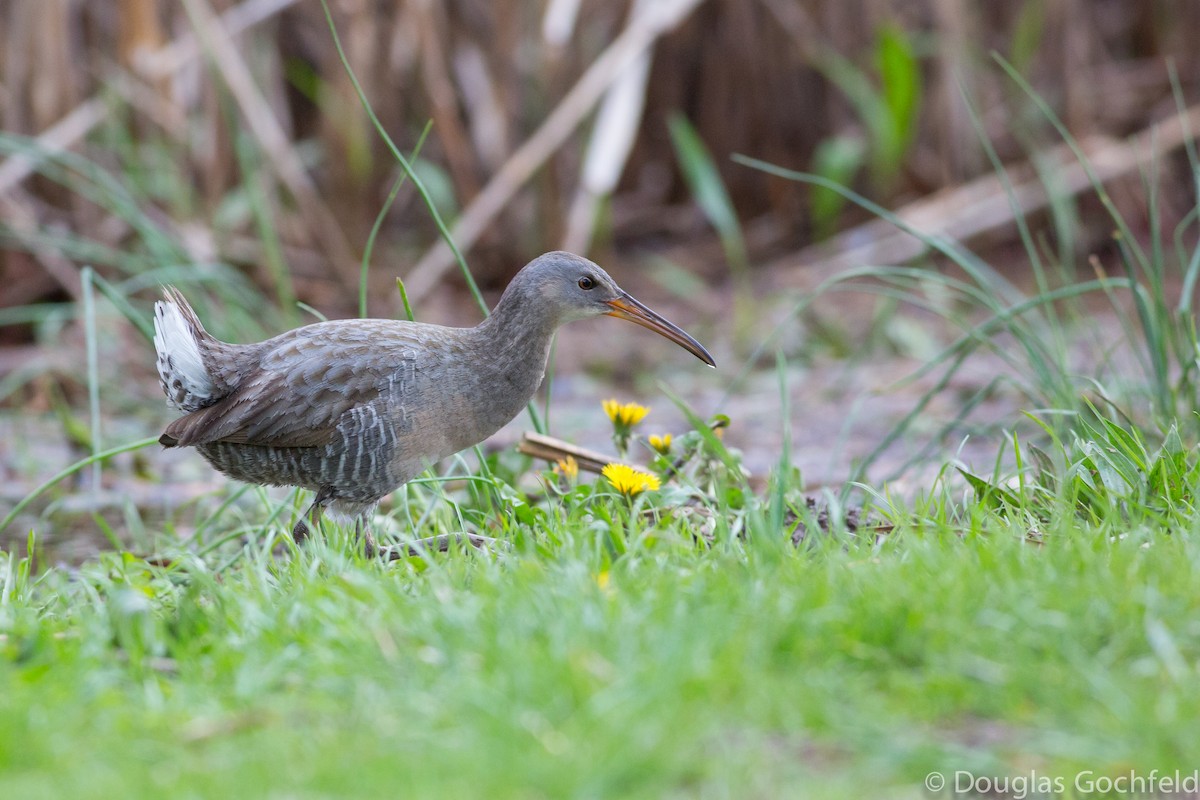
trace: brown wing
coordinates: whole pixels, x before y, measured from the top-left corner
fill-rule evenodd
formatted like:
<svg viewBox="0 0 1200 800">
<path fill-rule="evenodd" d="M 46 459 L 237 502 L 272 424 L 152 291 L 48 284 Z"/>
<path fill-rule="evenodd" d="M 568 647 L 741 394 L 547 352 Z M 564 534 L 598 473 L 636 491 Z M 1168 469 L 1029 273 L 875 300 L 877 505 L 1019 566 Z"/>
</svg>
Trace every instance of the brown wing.
<svg viewBox="0 0 1200 800">
<path fill-rule="evenodd" d="M 269 341 L 259 364 L 240 380 L 235 390 L 214 405 L 186 415 L 169 425 L 160 441 L 169 445 L 186 446 L 219 441 L 277 447 L 313 447 L 326 445 L 335 434 L 339 420 L 353 408 L 376 401 L 383 392 L 393 391 L 397 374 L 406 368 L 411 373 L 412 363 L 427 347 L 420 326 L 381 320 L 356 320 L 316 324 L 292 331 Z"/>
</svg>

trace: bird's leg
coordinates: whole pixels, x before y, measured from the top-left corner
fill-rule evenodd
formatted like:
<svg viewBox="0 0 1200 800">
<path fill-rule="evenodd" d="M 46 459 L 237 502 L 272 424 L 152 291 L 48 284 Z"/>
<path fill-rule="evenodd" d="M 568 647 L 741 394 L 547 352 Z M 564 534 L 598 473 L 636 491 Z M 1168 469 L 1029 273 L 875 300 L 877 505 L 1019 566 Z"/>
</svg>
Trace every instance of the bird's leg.
<svg viewBox="0 0 1200 800">
<path fill-rule="evenodd" d="M 311 505 L 297 521 L 292 531 L 292 536 L 297 545 L 302 545 L 318 527 L 326 507 L 332 498 L 332 492 L 323 487 L 317 493 Z"/>
<path fill-rule="evenodd" d="M 378 551 L 375 539 L 371 531 L 368 519 L 369 512 L 356 518 L 355 523 L 356 532 L 363 540 L 365 556 L 369 559 L 375 558 Z"/>
</svg>

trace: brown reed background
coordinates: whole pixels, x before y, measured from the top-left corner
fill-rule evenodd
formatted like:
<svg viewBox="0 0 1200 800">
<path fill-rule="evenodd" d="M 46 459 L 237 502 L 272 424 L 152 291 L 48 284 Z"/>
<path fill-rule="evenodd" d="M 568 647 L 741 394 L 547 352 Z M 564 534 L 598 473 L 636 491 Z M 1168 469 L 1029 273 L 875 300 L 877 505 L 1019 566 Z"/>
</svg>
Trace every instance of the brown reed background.
<svg viewBox="0 0 1200 800">
<path fill-rule="evenodd" d="M 1127 136 L 1176 113 L 1167 64 L 1174 63 L 1186 103 L 1197 101 L 1200 3 L 1187 0 L 1034 0 L 1004 2 L 841 0 L 706 0 L 651 45 L 652 65 L 642 92 L 645 114 L 631 118 L 633 146 L 589 249 L 599 259 L 670 247 L 696 249 L 695 267 L 718 284 L 725 273 L 715 241 L 682 178 L 667 122 L 677 112 L 690 121 L 709 150 L 746 231 L 753 264 L 812 243 L 809 189 L 730 162 L 737 152 L 795 169 L 809 169 L 817 146 L 833 137 L 862 135 L 863 119 L 827 70 L 831 58 L 844 58 L 870 79 L 879 30 L 898 30 L 919 62 L 920 104 L 914 135 L 891 176 L 858 173 L 853 186 L 889 208 L 991 170 L 962 98 L 965 92 L 982 111 L 982 123 L 1003 159 L 1018 160 L 1058 140 L 990 57 L 993 50 L 1013 62 L 1077 135 Z M 139 193 L 142 208 L 196 258 L 229 262 L 263 285 L 263 241 L 250 216 L 215 222 L 251 178 L 266 197 L 299 297 L 352 313 L 360 253 L 375 217 L 399 171 L 353 93 L 317 0 L 6 0 L 0 8 L 0 130 L 50 144 L 66 119 L 82 126 L 67 146 L 122 180 L 139 163 L 138 183 L 169 183 L 168 198 Z M 434 125 L 420 156 L 455 210 L 467 208 L 557 108 L 583 74 L 623 32 L 643 3 L 585 0 L 575 3 L 504 0 L 330 0 L 348 58 L 382 123 L 403 151 L 411 152 L 428 120 Z M 79 260 L 34 235 L 61 230 L 115 249 L 138 250 L 138 233 L 84 195 L 35 174 L 11 180 L 0 164 L 0 308 L 79 296 Z M 531 256 L 563 244 L 594 117 L 590 113 L 556 145 L 470 247 L 469 262 L 485 284 L 497 286 Z M 383 289 L 420 259 L 438 237 L 425 210 L 407 187 L 383 226 L 371 284 Z M 546 31 L 549 6 L 578 13 L 560 41 Z M 842 227 L 865 219 L 851 208 L 837 219 Z M 249 141 L 254 175 L 237 153 Z M 239 77 L 249 79 L 248 96 L 230 88 Z"/>
</svg>

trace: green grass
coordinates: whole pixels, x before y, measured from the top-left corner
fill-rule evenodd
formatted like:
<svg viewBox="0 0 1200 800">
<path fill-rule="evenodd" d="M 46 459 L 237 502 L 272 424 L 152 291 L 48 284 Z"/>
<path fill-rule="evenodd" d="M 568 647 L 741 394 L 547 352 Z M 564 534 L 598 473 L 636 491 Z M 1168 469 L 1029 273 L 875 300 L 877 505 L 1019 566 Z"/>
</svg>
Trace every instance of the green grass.
<svg viewBox="0 0 1200 800">
<path fill-rule="evenodd" d="M 1052 775 L 1190 766 L 1200 732 L 1200 697 L 1194 690 L 1200 647 L 1200 554 L 1194 513 L 1169 532 L 1147 523 L 1089 524 L 1067 514 L 1043 529 L 1037 545 L 1015 518 L 940 497 L 909 511 L 886 537 L 827 535 L 795 549 L 780 536 L 724 538 L 697 547 L 680 525 L 624 529 L 621 499 L 591 497 L 580 509 L 509 527 L 514 547 L 499 554 L 463 552 L 388 565 L 357 559 L 344 537 L 275 559 L 256 546 L 218 576 L 213 561 L 184 554 L 168 569 L 120 554 L 30 578 L 19 563 L 0 561 L 0 784 L 9 796 L 488 796 L 493 797 L 862 796 L 916 789 L 930 770 L 1000 775 L 1035 769 Z"/>
<path fill-rule="evenodd" d="M 459 550 L 386 564 L 361 558 L 350 535 L 335 528 L 306 548 L 271 552 L 286 539 L 288 506 L 276 522 L 208 543 L 159 540 L 169 566 L 116 551 L 72 569 L 32 570 L 31 561 L 0 553 L 0 785 L 12 796 L 346 796 L 639 797 L 918 796 L 926 773 L 1077 775 L 1190 768 L 1200 730 L 1200 696 L 1194 690 L 1200 650 L 1200 517 L 1193 502 L 1200 454 L 1173 436 L 1154 449 L 1138 433 L 1110 419 L 1044 451 L 1020 444 L 1022 471 L 973 479 L 974 494 L 948 479 L 908 503 L 874 494 L 872 517 L 892 529 L 810 533 L 798 547 L 787 536 L 795 522 L 771 525 L 780 501 L 803 520 L 799 485 L 779 481 L 769 499 L 757 499 L 737 477 L 736 457 L 709 434 L 681 436 L 675 447 L 699 448 L 680 480 L 630 501 L 597 481 L 519 492 L 504 458 L 465 484 L 426 481 L 404 491 L 391 516 L 423 533 L 470 526 L 507 542 L 493 551 Z M 683 514 L 676 510 L 688 499 L 714 514 Z M 213 528 L 237 531 L 235 510 Z"/>
</svg>

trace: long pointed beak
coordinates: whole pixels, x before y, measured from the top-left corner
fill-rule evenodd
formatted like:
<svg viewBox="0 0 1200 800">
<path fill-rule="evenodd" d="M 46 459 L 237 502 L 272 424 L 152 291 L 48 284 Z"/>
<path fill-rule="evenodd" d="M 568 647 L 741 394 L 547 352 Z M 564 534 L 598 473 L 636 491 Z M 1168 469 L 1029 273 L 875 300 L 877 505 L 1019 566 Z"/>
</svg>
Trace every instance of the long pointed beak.
<svg viewBox="0 0 1200 800">
<path fill-rule="evenodd" d="M 696 340 L 684 331 L 626 293 L 622 293 L 618 298 L 607 302 L 612 309 L 606 315 L 628 320 L 655 332 L 684 348 L 711 367 L 715 367 L 715 361 L 705 348 Z"/>
</svg>

